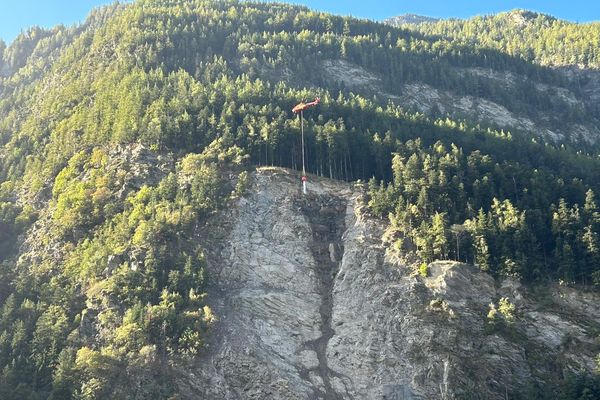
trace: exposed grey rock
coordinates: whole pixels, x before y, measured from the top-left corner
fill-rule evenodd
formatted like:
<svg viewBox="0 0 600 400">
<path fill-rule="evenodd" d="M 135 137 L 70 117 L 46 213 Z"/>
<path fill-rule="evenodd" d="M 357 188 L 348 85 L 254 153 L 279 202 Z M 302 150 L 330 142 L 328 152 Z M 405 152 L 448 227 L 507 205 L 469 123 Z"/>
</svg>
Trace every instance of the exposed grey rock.
<svg viewBox="0 0 600 400">
<path fill-rule="evenodd" d="M 557 143 L 568 141 L 581 144 L 594 144 L 600 140 L 600 131 L 595 120 L 591 120 L 583 124 L 563 124 L 552 111 L 539 109 L 535 116 L 527 115 L 511 109 L 488 98 L 461 94 L 434 87 L 427 83 L 418 81 L 409 81 L 390 94 L 390 88 L 385 86 L 382 77 L 356 64 L 343 60 L 322 60 L 321 65 L 323 74 L 328 78 L 356 91 L 376 94 L 384 98 L 388 98 L 404 108 L 437 118 L 447 116 L 457 119 L 464 119 L 511 132 L 519 131 Z M 600 74 L 595 70 L 561 69 L 569 79 L 586 82 L 578 95 L 563 87 L 534 82 L 532 89 L 572 109 L 582 109 L 598 107 L 599 102 Z M 475 77 L 492 82 L 497 86 L 512 89 L 523 87 L 528 82 L 527 78 L 508 71 L 499 71 L 487 68 L 462 68 L 454 67 L 451 72 L 470 82 Z M 523 15 L 517 12 L 514 18 L 521 19 Z"/>
<path fill-rule="evenodd" d="M 154 152 L 147 147 L 139 144 L 131 144 L 133 145 L 119 146 L 110 152 L 107 169 L 124 173 L 120 180 L 121 188 L 117 193 L 118 198 L 123 199 L 133 190 L 138 190 L 144 185 L 152 186 L 157 184 L 168 172 L 173 170 L 174 166 L 174 159 L 172 155 L 161 152 Z"/>
<path fill-rule="evenodd" d="M 530 290 L 511 278 L 498 283 L 472 266 L 449 261 L 431 263 L 429 277 L 423 278 L 393 260 L 381 239 L 385 223 L 360 214 L 362 193 L 348 184 L 314 178 L 309 183 L 309 196 L 301 196 L 299 175 L 280 169 L 263 169 L 253 174 L 249 193 L 232 208 L 204 227 L 198 239 L 205 243 L 208 269 L 213 284 L 209 294 L 214 312 L 220 318 L 212 333 L 208 348 L 193 368 L 182 373 L 177 383 L 184 398 L 238 399 L 443 399 L 475 398 L 504 399 L 507 394 L 523 393 L 536 382 L 547 386 L 560 379 L 564 370 L 594 369 L 594 337 L 590 336 L 600 317 L 593 307 L 599 296 L 560 286 Z M 497 305 L 500 298 L 506 298 L 516 307 L 514 323 L 500 329 L 491 327 L 486 318 L 491 303 Z"/>
<path fill-rule="evenodd" d="M 329 77 L 350 87 L 357 88 L 371 88 L 379 86 L 381 84 L 381 80 L 378 76 L 355 64 L 342 60 L 325 60 L 322 64 L 325 73 Z"/>
<path fill-rule="evenodd" d="M 393 17 L 383 20 L 383 24 L 384 23 L 394 26 L 401 26 L 407 24 L 415 24 L 430 23 L 439 21 L 439 19 L 426 16 L 423 16 L 415 14 L 404 14 L 402 15 Z"/>
</svg>

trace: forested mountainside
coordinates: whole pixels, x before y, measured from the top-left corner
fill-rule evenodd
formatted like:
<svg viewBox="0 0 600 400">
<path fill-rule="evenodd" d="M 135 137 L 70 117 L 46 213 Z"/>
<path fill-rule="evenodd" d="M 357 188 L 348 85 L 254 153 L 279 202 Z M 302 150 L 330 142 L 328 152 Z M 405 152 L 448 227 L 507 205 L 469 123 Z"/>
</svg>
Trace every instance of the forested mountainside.
<svg viewBox="0 0 600 400">
<path fill-rule="evenodd" d="M 200 0 L 143 0 L 96 9 L 80 27 L 32 28 L 7 46 L 0 42 L 0 340 L 0 398 L 167 398 L 176 392 L 174 367 L 197 362 L 216 319 L 206 293 L 211 286 L 205 253 L 212 250 L 196 236 L 215 215 L 243 198 L 251 166 L 272 165 L 297 169 L 301 166 L 300 125 L 289 110 L 300 100 L 320 96 L 322 104 L 305 115 L 307 170 L 313 174 L 346 181 L 365 180 L 369 213 L 387 223 L 386 245 L 398 258 L 421 266 L 424 273 L 430 261 L 452 259 L 471 263 L 500 280 L 508 276 L 534 286 L 560 282 L 593 291 L 600 283 L 600 215 L 594 194 L 600 193 L 597 77 L 594 51 L 597 25 L 559 24 L 542 38 L 535 28 L 523 43 L 532 44 L 532 54 L 486 45 L 486 29 L 511 38 L 511 29 L 490 19 L 474 20 L 479 28 L 434 32 L 438 25 L 420 24 L 410 29 L 326 14 L 286 4 Z M 566 368 L 556 390 L 598 390 L 588 368 L 574 380 L 566 379 L 573 370 Z M 559 61 L 547 62 L 549 37 L 563 44 Z M 554 68 L 577 63 L 579 70 Z M 561 40 L 571 30 L 578 40 Z"/>
<path fill-rule="evenodd" d="M 555 66 L 575 66 L 581 68 L 600 68 L 600 55 L 597 50 L 600 43 L 600 23 L 575 23 L 558 19 L 548 15 L 524 10 L 514 10 L 487 16 L 479 16 L 468 19 L 450 19 L 442 20 L 410 15 L 387 19 L 386 23 L 407 28 L 428 36 L 434 36 L 441 40 L 458 42 L 462 45 L 492 49 L 542 65 Z"/>
</svg>

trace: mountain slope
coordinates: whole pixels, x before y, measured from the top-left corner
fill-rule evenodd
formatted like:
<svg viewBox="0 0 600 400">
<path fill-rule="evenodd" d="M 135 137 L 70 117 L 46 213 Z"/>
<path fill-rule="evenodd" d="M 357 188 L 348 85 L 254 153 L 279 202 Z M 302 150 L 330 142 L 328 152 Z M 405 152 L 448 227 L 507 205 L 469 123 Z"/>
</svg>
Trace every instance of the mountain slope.
<svg viewBox="0 0 600 400">
<path fill-rule="evenodd" d="M 321 96 L 321 104 L 305 114 L 306 165 L 312 179 L 368 180 L 361 217 L 377 226 L 363 249 L 372 259 L 395 258 L 368 271 L 384 270 L 390 286 L 436 285 L 410 275 L 437 260 L 458 260 L 475 266 L 456 270 L 487 282 L 512 279 L 530 287 L 554 288 L 556 282 L 587 292 L 600 287 L 600 215 L 594 195 L 600 192 L 599 161 L 595 144 L 596 100 L 588 85 L 597 84 L 578 73 L 567 74 L 505 53 L 364 20 L 334 16 L 286 4 L 193 0 L 141 0 L 94 10 L 86 23 L 74 28 L 32 29 L 2 51 L 0 102 L 0 397 L 9 399 L 66 398 L 169 398 L 180 393 L 241 393 L 248 382 L 236 381 L 227 370 L 203 370 L 204 362 L 217 368 L 229 359 L 237 369 L 248 368 L 233 357 L 239 350 L 249 360 L 279 360 L 282 371 L 265 371 L 261 383 L 280 373 L 294 378 L 301 393 L 333 399 L 342 396 L 340 371 L 351 377 L 347 395 L 363 396 L 378 390 L 361 380 L 384 372 L 355 366 L 387 351 L 385 333 L 374 334 L 371 356 L 348 348 L 349 365 L 330 355 L 330 350 L 355 332 L 344 333 L 353 312 L 339 309 L 339 302 L 353 304 L 361 288 L 344 288 L 344 297 L 338 297 L 340 271 L 361 273 L 362 260 L 350 258 L 355 243 L 346 241 L 354 222 L 344 211 L 358 194 L 346 183 L 319 180 L 323 193 L 307 202 L 295 199 L 291 184 L 279 175 L 252 174 L 256 166 L 276 166 L 298 170 L 302 164 L 300 120 L 289 111 L 301 100 Z M 539 363 L 523 354 L 518 364 L 524 372 L 522 384 L 557 381 L 556 391 L 594 390 L 597 383 L 590 364 L 594 350 L 585 336 L 595 336 L 593 309 L 589 318 L 561 319 L 552 308 L 552 316 L 538 315 L 540 320 L 556 322 L 558 332 L 571 331 L 585 347 L 576 354 L 563 332 L 548 339 L 566 338 L 555 370 L 532 373 Z M 521 307 L 516 299 L 485 284 L 495 306 L 459 302 L 465 314 L 474 313 L 477 346 L 486 344 L 485 332 L 524 335 L 539 330 L 528 316 L 511 330 L 511 304 Z M 236 290 L 244 296 L 238 306 L 261 318 L 278 309 L 285 317 L 277 340 L 263 347 L 264 334 L 251 337 L 258 359 L 240 343 L 249 332 L 228 323 L 230 317 L 251 326 L 225 299 L 236 299 Z M 389 352 L 405 372 L 384 380 L 407 386 L 430 362 L 395 350 Z M 483 366 L 465 363 L 474 353 L 439 352 L 448 373 L 464 364 L 453 390 L 459 394 L 460 379 Z M 298 326 L 296 301 L 307 307 L 304 336 L 289 339 L 290 326 Z M 284 238 L 270 238 L 255 209 L 264 210 Z M 228 211 L 243 213 L 233 231 L 218 223 Z M 433 395 L 439 387 L 413 383 L 403 391 Z M 210 382 L 202 387 L 180 374 L 193 369 Z M 418 316 L 400 306 L 382 311 L 384 320 L 397 312 Z M 285 242 L 296 243 L 298 260 L 289 260 Z M 299 345 L 306 364 L 298 364 L 291 355 Z M 429 329 L 417 324 L 406 341 Z M 293 278 L 309 293 L 303 296 L 288 281 Z M 227 249 L 228 237 L 238 235 L 239 246 Z M 379 306 L 364 302 L 367 317 Z M 522 128 L 501 129 L 502 119 Z M 261 398 L 266 386 L 256 386 L 253 395 Z M 267 291 L 272 302 L 264 304 L 259 294 Z M 434 94 L 440 101 L 432 105 L 424 94 Z M 270 292 L 270 284 L 288 289 Z M 269 179 L 280 192 L 270 192 Z"/>
<path fill-rule="evenodd" d="M 553 112 L 546 106 L 541 107 L 536 100 L 535 113 L 521 114 L 500 99 L 507 95 L 513 97 L 524 91 L 536 91 L 556 101 L 569 103 L 571 116 L 587 109 L 593 116 L 598 114 L 597 95 L 599 75 L 595 49 L 600 39 L 600 23 L 577 24 L 561 20 L 542 14 L 521 10 L 514 11 L 488 16 L 480 16 L 464 20 L 460 19 L 421 21 L 417 24 L 398 19 L 387 19 L 386 23 L 418 33 L 457 49 L 475 47 L 485 51 L 496 51 L 509 56 L 539 65 L 551 67 L 564 76 L 577 79 L 579 83 L 571 87 L 538 82 L 530 76 L 525 77 L 494 66 L 482 68 L 459 68 L 456 72 L 468 80 L 474 81 L 473 86 L 480 86 L 480 90 L 461 96 L 457 93 L 441 91 L 439 87 L 418 83 L 406 86 L 407 95 L 400 98 L 423 112 L 430 114 L 432 108 L 439 112 L 487 121 L 507 129 L 524 131 L 543 136 L 550 140 L 564 141 L 571 139 L 592 143 L 597 134 L 594 128 L 571 119 L 569 123 L 563 125 L 552 117 Z M 500 83 L 500 88 L 486 88 Z M 512 94 L 510 88 L 516 89 Z"/>
<path fill-rule="evenodd" d="M 410 29 L 429 35 L 439 35 L 445 39 L 496 49 L 510 55 L 524 58 L 542 65 L 559 66 L 577 66 L 581 68 L 592 68 L 597 69 L 600 65 L 600 61 L 595 51 L 600 39 L 600 23 L 595 22 L 580 24 L 558 19 L 548 15 L 524 10 L 516 9 L 511 11 L 487 16 L 479 16 L 468 19 L 456 19 L 425 21 L 425 24 L 415 24 Z M 390 19 L 389 24 L 404 25 L 403 20 Z"/>
<path fill-rule="evenodd" d="M 496 284 L 490 275 L 476 271 L 472 266 L 454 262 L 437 262 L 430 265 L 428 278 L 421 277 L 394 259 L 381 239 L 385 225 L 364 215 L 362 188 L 311 176 L 308 196 L 301 195 L 296 172 L 266 167 L 251 175 L 248 193 L 238 203 L 204 228 L 198 239 L 208 245 L 207 271 L 215 286 L 209 292 L 211 306 L 220 317 L 207 353 L 193 370 L 184 372 L 177 382 L 185 398 L 251 398 L 267 396 L 274 399 L 425 398 L 429 399 L 458 398 L 530 398 L 560 390 L 557 384 L 572 371 L 594 371 L 595 343 L 587 333 L 597 328 L 600 316 L 592 310 L 599 297 L 556 286 L 529 290 L 510 277 Z M 507 312 L 506 303 L 515 308 Z"/>
</svg>

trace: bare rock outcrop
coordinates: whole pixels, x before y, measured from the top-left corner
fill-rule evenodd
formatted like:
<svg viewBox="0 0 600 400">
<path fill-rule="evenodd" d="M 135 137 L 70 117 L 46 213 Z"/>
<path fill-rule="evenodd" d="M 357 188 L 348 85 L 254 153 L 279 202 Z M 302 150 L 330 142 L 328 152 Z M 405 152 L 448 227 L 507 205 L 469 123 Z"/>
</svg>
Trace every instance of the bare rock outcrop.
<svg viewBox="0 0 600 400">
<path fill-rule="evenodd" d="M 562 287 L 527 289 L 514 280 L 499 281 L 469 265 L 448 261 L 432 263 L 425 279 L 388 255 L 382 237 L 384 224 L 361 214 L 361 191 L 349 184 L 316 178 L 311 180 L 307 197 L 300 194 L 298 177 L 283 169 L 259 169 L 252 177 L 249 193 L 232 208 L 202 228 L 199 238 L 205 244 L 211 287 L 209 294 L 215 314 L 219 316 L 206 351 L 190 369 L 181 372 L 178 382 L 180 393 L 187 398 L 228 399 L 452 399 L 470 398 L 501 399 L 517 394 L 523 396 L 540 386 L 550 384 L 569 371 L 594 369 L 594 330 L 600 320 L 594 307 L 599 296 Z M 500 326 L 491 323 L 487 313 L 496 306 L 505 298 L 514 306 L 514 315 Z"/>
</svg>

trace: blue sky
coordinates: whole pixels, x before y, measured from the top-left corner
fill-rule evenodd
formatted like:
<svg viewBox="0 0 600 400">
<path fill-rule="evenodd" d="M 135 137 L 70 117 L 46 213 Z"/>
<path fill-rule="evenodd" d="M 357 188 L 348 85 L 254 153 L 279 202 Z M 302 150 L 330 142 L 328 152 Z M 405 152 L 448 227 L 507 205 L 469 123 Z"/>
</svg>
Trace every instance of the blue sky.
<svg viewBox="0 0 600 400">
<path fill-rule="evenodd" d="M 350 15 L 378 20 L 391 16 L 408 13 L 412 13 L 436 17 L 459 17 L 463 18 L 475 15 L 489 14 L 516 8 L 522 8 L 547 13 L 563 19 L 580 22 L 600 20 L 600 0 L 488 0 L 484 1 L 464 0 L 457 1 L 453 0 L 335 0 L 293 0 L 290 2 L 307 5 L 312 8 L 344 15 Z M 0 16 L 0 37 L 7 42 L 11 42 L 18 33 L 30 26 L 35 25 L 50 27 L 60 23 L 68 25 L 84 20 L 91 9 L 99 5 L 112 3 L 112 0 L 11 0 L 2 5 Z"/>
<path fill-rule="evenodd" d="M 113 3 L 111 0 L 8 0 L 1 5 L 0 20 L 0 37 L 7 43 L 11 41 L 22 31 L 33 25 L 38 25 L 44 27 L 51 27 L 60 24 L 70 25 L 84 20 L 88 13 L 95 7 L 100 5 Z"/>
</svg>

